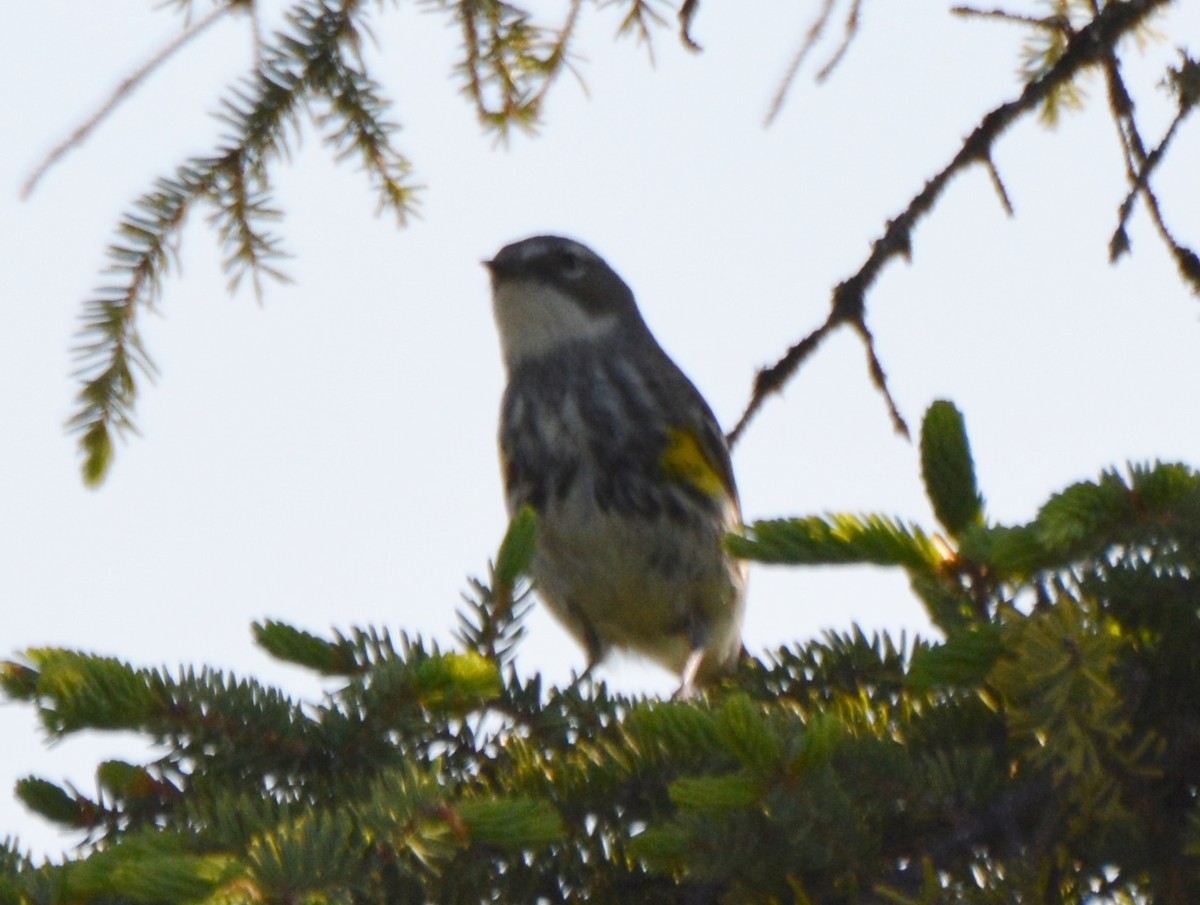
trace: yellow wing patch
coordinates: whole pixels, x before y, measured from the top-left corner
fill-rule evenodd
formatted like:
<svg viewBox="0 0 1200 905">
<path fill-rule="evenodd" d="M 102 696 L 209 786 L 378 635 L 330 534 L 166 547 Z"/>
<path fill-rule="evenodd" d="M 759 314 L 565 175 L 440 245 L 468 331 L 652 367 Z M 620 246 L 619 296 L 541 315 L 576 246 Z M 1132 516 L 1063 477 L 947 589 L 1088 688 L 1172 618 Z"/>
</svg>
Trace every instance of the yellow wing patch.
<svg viewBox="0 0 1200 905">
<path fill-rule="evenodd" d="M 668 432 L 668 444 L 661 461 L 663 471 L 669 476 L 686 483 L 713 497 L 727 496 L 728 489 L 720 474 L 709 461 L 694 434 L 686 430 L 671 427 Z"/>
</svg>

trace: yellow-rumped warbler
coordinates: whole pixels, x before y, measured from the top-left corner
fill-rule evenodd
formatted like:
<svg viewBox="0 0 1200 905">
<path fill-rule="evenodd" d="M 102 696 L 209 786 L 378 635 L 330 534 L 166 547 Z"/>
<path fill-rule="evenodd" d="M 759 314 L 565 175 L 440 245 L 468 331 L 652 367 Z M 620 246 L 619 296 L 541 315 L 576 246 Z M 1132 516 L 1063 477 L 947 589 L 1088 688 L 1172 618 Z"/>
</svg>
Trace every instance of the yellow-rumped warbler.
<svg viewBox="0 0 1200 905">
<path fill-rule="evenodd" d="M 734 667 L 740 652 L 746 578 L 744 565 L 731 557 L 723 545 L 724 534 L 740 526 L 739 504 L 727 444 L 714 416 L 699 392 L 656 342 L 640 314 L 630 289 L 598 255 L 579 243 L 555 236 L 537 236 L 506 246 L 486 265 L 491 275 L 494 309 L 508 381 L 502 404 L 499 440 L 509 514 L 529 504 L 538 516 L 532 578 L 545 604 L 587 650 L 589 671 L 614 646 L 642 654 L 682 675 L 681 693 Z"/>
</svg>

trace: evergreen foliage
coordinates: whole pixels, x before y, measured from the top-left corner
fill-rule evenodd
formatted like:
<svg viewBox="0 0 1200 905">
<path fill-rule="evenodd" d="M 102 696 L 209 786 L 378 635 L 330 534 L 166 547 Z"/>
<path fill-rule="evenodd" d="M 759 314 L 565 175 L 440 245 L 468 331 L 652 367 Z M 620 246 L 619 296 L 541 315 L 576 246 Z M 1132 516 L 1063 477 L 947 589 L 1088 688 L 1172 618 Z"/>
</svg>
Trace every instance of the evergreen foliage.
<svg viewBox="0 0 1200 905">
<path fill-rule="evenodd" d="M 94 795 L 38 775 L 21 779 L 15 793 L 31 809 L 81 841 L 61 863 L 33 863 L 13 839 L 0 843 L 0 905 L 186 905 L 472 902 L 821 903 L 1195 902 L 1200 883 L 1200 561 L 1200 474 L 1181 464 L 1148 463 L 1110 471 L 1057 493 L 1024 525 L 989 521 L 960 412 L 940 401 L 925 414 L 921 438 L 922 477 L 940 528 L 922 527 L 883 514 L 837 514 L 762 521 L 728 542 L 738 556 L 783 565 L 869 564 L 902 569 L 942 637 L 938 640 L 837 632 L 745 659 L 738 673 L 693 702 L 615 696 L 600 682 L 551 689 L 516 668 L 536 521 L 530 511 L 515 517 L 487 581 L 474 581 L 460 609 L 454 649 L 382 629 L 352 628 L 323 636 L 276 621 L 253 626 L 266 653 L 324 676 L 329 692 L 314 702 L 212 669 L 157 670 L 77 651 L 41 647 L 0 665 L 0 686 L 9 700 L 35 706 L 50 739 L 101 729 L 135 732 L 156 747 L 145 763 L 99 763 Z M 158 302 L 184 219 L 207 206 L 231 281 L 284 278 L 271 176 L 300 131 L 311 129 L 364 170 L 381 206 L 403 220 L 416 202 L 409 160 L 393 143 L 392 107 L 359 52 L 372 15 L 388 7 L 359 0 L 295 0 L 280 32 L 257 37 L 254 67 L 223 100 L 221 145 L 159 177 L 117 226 L 107 279 L 85 306 L 78 355 L 82 386 L 72 427 L 80 433 L 86 481 L 103 479 L 118 435 L 133 429 L 139 379 L 155 371 L 138 333 L 139 316 Z M 958 13 L 1012 20 L 1029 33 L 1021 94 L 986 114 L 951 159 L 893 219 L 860 270 L 834 288 L 829 319 L 762 374 L 738 430 L 836 326 L 851 325 L 867 343 L 872 379 L 888 393 L 864 318 L 867 292 L 887 262 L 912 250 L 912 231 L 959 169 L 984 164 L 1007 202 L 991 149 L 1008 125 L 1032 112 L 1050 122 L 1083 99 L 1077 80 L 1088 69 L 1102 71 L 1130 183 L 1109 248 L 1114 260 L 1130 248 L 1124 222 L 1142 197 L 1184 278 L 1200 288 L 1200 259 L 1168 229 L 1149 181 L 1200 95 L 1200 68 L 1187 54 L 1165 76 L 1179 112 L 1156 145 L 1142 140 L 1121 72 L 1120 42 L 1173 0 L 1046 0 L 1044 17 L 959 7 Z M 572 41 L 584 2 L 571 0 L 554 26 L 536 25 L 526 5 L 479 0 L 433 3 L 463 34 L 457 77 L 484 127 L 499 137 L 538 125 L 546 92 L 572 63 Z M 820 71 L 822 79 L 845 53 L 865 4 L 830 0 L 798 54 L 787 85 L 831 16 L 845 11 L 846 40 Z M 646 42 L 665 20 L 651 1 L 618 0 L 619 32 Z M 256 15 L 254 0 L 223 0 L 139 73 L 138 79 L 222 14 Z M 52 163 L 122 99 L 119 94 L 46 162 Z M 684 43 L 699 5 L 678 3 Z M 194 14 L 194 0 L 170 0 L 177 13 Z"/>
<path fill-rule="evenodd" d="M 283 214 L 273 201 L 273 175 L 300 134 L 309 129 L 321 136 L 337 160 L 354 160 L 364 172 L 380 206 L 405 222 L 419 198 L 411 161 L 394 143 L 395 109 L 361 53 L 373 19 L 391 6 L 379 0 L 291 0 L 283 27 L 271 34 L 260 28 L 255 0 L 220 0 L 196 22 L 194 0 L 167 2 L 189 22 L 183 33 L 146 64 L 36 170 L 23 190 L 27 195 L 49 167 L 88 136 L 112 110 L 169 57 L 224 15 L 244 14 L 254 21 L 254 65 L 220 99 L 217 117 L 226 130 L 211 152 L 185 160 L 155 180 L 117 225 L 103 282 L 85 303 L 75 352 L 80 390 L 68 427 L 79 436 L 84 481 L 98 485 L 111 467 L 117 438 L 135 431 L 135 408 L 141 381 L 157 374 L 138 327 L 145 311 L 153 309 L 174 266 L 182 226 L 193 209 L 208 207 L 232 290 L 248 277 L 258 291 L 264 279 L 284 279 L 285 242 L 273 229 Z M 865 319 L 866 295 L 888 261 L 911 254 L 913 226 L 930 212 L 954 174 L 970 166 L 986 165 L 1005 210 L 1012 211 L 991 151 L 1005 130 L 1022 116 L 1036 114 L 1053 124 L 1063 107 L 1083 103 L 1079 81 L 1088 70 L 1103 69 L 1130 185 L 1108 248 L 1114 261 L 1131 248 L 1124 224 L 1142 197 L 1183 278 L 1200 292 L 1200 257 L 1174 235 L 1149 184 L 1183 121 L 1197 105 L 1200 66 L 1182 49 L 1179 67 L 1168 67 L 1161 79 L 1178 100 L 1178 113 L 1158 144 L 1148 149 L 1134 116 L 1134 105 L 1122 74 L 1122 41 L 1129 36 L 1150 37 L 1150 17 L 1180 0 L 1042 0 L 1043 16 L 953 6 L 954 13 L 1003 19 L 1020 25 L 1028 36 L 1021 66 L 1022 92 L 986 114 L 951 159 L 889 223 L 859 271 L 834 288 L 829 318 L 758 376 L 747 410 L 732 434 L 736 438 L 769 394 L 780 388 L 835 327 L 851 325 L 867 344 L 871 378 L 886 397 L 896 429 L 906 434 L 906 423 L 890 395 Z M 461 51 L 453 72 L 485 130 L 505 142 L 515 128 L 530 133 L 540 124 L 546 95 L 565 71 L 574 71 L 574 44 L 585 7 L 616 8 L 615 32 L 646 44 L 667 23 L 663 0 L 568 0 L 548 22 L 532 5 L 491 0 L 430 0 L 426 6 L 448 18 L 461 35 Z M 843 14 L 845 39 L 816 76 L 824 80 L 847 51 L 863 14 L 862 0 L 826 0 L 781 85 L 771 116 L 779 109 L 791 81 L 832 17 Z M 700 8 L 699 0 L 683 0 L 675 6 L 683 45 L 698 50 L 688 31 Z"/>
<path fill-rule="evenodd" d="M 1057 493 L 1026 525 L 995 525 L 984 516 L 961 414 L 942 401 L 928 411 L 921 434 L 926 484 L 950 539 L 884 516 L 829 516 L 760 522 L 729 542 L 739 554 L 775 563 L 876 563 L 904 568 L 944 641 L 833 633 L 753 658 L 698 702 L 621 697 L 587 680 L 559 690 L 519 675 L 515 658 L 528 596 L 522 579 L 537 528 L 531 512 L 515 518 L 489 582 L 477 582 L 461 610 L 456 650 L 383 631 L 354 629 L 325 638 L 276 622 L 255 625 L 256 639 L 270 654 L 331 678 L 331 690 L 319 702 L 296 701 L 277 689 L 209 670 L 164 672 L 68 650 L 37 649 L 4 666 L 2 685 L 9 698 L 35 704 L 52 739 L 94 728 L 140 732 L 162 752 L 146 764 L 101 763 L 95 796 L 36 776 L 20 781 L 16 792 L 31 809 L 85 840 L 63 864 L 33 864 L 10 842 L 0 852 L 0 903 L 18 905 L 71 903 L 404 902 L 810 902 L 814 903 L 1191 902 L 1200 883 L 1200 585 L 1200 474 L 1179 464 L 1132 466 Z"/>
</svg>

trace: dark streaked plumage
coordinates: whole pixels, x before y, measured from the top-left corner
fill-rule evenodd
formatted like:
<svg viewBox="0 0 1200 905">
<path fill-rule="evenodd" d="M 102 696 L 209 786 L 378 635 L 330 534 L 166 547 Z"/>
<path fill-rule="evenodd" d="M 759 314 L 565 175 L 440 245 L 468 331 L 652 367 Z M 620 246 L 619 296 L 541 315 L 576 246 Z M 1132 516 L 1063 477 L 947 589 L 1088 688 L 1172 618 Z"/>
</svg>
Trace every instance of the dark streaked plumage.
<svg viewBox="0 0 1200 905">
<path fill-rule="evenodd" d="M 532 573 L 544 602 L 588 650 L 590 668 L 612 647 L 633 649 L 680 673 L 688 690 L 694 677 L 706 680 L 733 667 L 739 653 L 745 571 L 724 549 L 723 536 L 741 523 L 728 449 L 715 418 L 695 387 L 658 345 L 642 319 L 630 289 L 604 261 L 579 242 L 542 235 L 505 247 L 487 264 L 492 276 L 494 310 L 509 380 L 501 409 L 500 446 L 509 513 L 528 503 L 538 513 L 538 539 Z"/>
</svg>

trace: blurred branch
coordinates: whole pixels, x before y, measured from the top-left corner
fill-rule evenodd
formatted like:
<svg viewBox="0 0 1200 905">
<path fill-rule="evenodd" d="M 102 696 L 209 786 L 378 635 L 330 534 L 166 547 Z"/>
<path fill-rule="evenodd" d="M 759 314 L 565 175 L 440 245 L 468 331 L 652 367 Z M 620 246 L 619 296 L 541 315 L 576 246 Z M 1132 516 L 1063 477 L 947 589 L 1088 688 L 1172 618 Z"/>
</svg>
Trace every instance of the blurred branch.
<svg viewBox="0 0 1200 905">
<path fill-rule="evenodd" d="M 781 110 L 787 94 L 805 60 L 824 32 L 833 10 L 835 0 L 825 0 L 823 7 L 810 26 L 800 47 L 793 57 L 772 101 L 763 125 L 771 125 Z M 844 33 L 842 41 L 832 56 L 817 73 L 815 79 L 819 83 L 824 81 L 843 58 L 858 30 L 861 0 L 853 0 L 844 20 Z"/>
<path fill-rule="evenodd" d="M 568 51 L 578 21 L 582 0 L 571 0 L 560 28 L 553 29 L 535 24 L 526 10 L 506 3 L 463 1 L 454 5 L 463 39 L 463 59 L 457 68 L 465 80 L 464 91 L 474 104 L 480 122 L 504 140 L 513 125 L 532 132 L 541 119 L 542 102 L 548 90 L 564 69 L 572 69 Z"/>
<path fill-rule="evenodd" d="M 684 0 L 678 14 L 680 25 L 680 38 L 684 46 L 690 50 L 698 52 L 702 50 L 701 46 L 693 39 L 690 32 L 692 23 L 699 9 L 699 0 Z"/>
<path fill-rule="evenodd" d="M 218 21 L 221 17 L 241 4 L 231 2 L 214 8 L 206 15 L 188 27 L 118 85 L 109 98 L 68 137 L 53 149 L 36 168 L 21 187 L 20 195 L 21 199 L 28 199 L 45 173 L 70 151 L 83 143 L 90 135 L 113 111 L 118 105 L 129 98 L 143 82 L 176 53 Z"/>
</svg>

